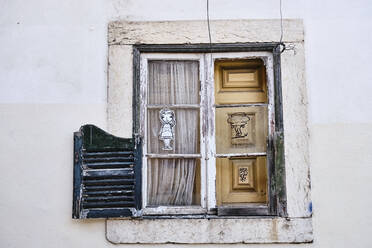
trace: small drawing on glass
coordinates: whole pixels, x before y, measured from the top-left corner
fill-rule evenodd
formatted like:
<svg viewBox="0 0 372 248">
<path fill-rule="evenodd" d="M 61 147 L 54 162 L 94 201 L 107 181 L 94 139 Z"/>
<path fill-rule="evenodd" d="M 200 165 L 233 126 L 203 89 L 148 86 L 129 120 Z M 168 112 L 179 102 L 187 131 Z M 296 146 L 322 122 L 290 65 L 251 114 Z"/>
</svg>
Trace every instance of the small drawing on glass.
<svg viewBox="0 0 372 248">
<path fill-rule="evenodd" d="M 163 150 L 173 150 L 172 146 L 171 145 L 171 141 L 174 140 L 174 127 L 176 124 L 175 112 L 174 111 L 167 108 L 164 108 L 159 111 L 159 116 L 161 124 L 161 126 L 159 134 L 159 140 L 162 140 L 164 144 Z"/>
</svg>

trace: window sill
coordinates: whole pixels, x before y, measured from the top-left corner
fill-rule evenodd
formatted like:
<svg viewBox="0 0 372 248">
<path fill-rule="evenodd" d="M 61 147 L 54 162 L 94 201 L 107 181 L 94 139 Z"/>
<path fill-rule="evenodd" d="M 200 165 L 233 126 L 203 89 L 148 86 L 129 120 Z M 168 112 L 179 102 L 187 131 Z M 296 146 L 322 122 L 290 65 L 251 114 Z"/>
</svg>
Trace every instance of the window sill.
<svg viewBox="0 0 372 248">
<path fill-rule="evenodd" d="M 312 223 L 311 217 L 307 218 L 294 218 L 262 217 L 238 218 L 234 217 L 224 218 L 216 218 L 212 218 L 196 219 L 184 219 L 180 218 L 174 219 L 157 218 L 145 219 L 113 219 L 107 220 L 106 227 L 106 238 L 111 242 L 117 244 L 123 243 L 127 244 L 134 243 L 150 243 L 154 244 L 167 243 L 190 244 L 205 243 L 298 243 L 309 243 L 313 241 Z"/>
<path fill-rule="evenodd" d="M 202 214 L 206 213 L 206 210 L 203 208 L 199 206 L 191 206 L 187 207 L 148 207 L 144 209 L 142 214 L 145 215 L 164 215 L 168 214 L 172 215 L 189 214 L 193 215 L 194 214 Z"/>
</svg>

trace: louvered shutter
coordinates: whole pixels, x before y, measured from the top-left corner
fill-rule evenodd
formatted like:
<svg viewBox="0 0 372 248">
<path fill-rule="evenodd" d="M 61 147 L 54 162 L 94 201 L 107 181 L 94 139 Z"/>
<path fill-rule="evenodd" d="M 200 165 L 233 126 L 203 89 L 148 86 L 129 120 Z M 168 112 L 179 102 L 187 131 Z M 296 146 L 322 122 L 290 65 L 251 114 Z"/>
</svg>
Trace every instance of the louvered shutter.
<svg viewBox="0 0 372 248">
<path fill-rule="evenodd" d="M 120 138 L 107 133 L 101 129 L 93 125 L 83 125 L 79 131 L 74 133 L 74 169 L 73 202 L 73 218 L 77 219 L 94 218 L 125 217 L 130 216 L 134 217 L 139 215 L 141 207 L 141 143 L 140 139 L 132 138 Z"/>
</svg>

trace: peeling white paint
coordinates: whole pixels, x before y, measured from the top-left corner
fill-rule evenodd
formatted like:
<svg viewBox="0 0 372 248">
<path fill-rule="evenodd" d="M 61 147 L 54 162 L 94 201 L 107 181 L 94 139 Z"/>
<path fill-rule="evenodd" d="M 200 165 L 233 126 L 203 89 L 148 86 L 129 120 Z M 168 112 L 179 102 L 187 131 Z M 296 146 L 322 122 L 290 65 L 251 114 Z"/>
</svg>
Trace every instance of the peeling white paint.
<svg viewBox="0 0 372 248">
<path fill-rule="evenodd" d="M 189 43 L 209 43 L 208 31 L 205 21 L 173 21 L 151 22 L 122 22 L 118 21 L 109 23 L 109 30 L 108 39 L 109 45 L 124 45 L 140 43 L 146 44 L 166 44 Z M 280 25 L 279 20 L 246 20 L 243 19 L 239 20 L 215 20 L 210 22 L 211 28 L 211 35 L 213 38 L 212 42 L 217 43 L 244 42 L 277 42 L 280 35 Z M 287 19 L 283 21 L 283 27 L 286 31 L 283 37 L 283 42 L 303 42 L 304 36 L 302 20 L 296 19 Z"/>
</svg>

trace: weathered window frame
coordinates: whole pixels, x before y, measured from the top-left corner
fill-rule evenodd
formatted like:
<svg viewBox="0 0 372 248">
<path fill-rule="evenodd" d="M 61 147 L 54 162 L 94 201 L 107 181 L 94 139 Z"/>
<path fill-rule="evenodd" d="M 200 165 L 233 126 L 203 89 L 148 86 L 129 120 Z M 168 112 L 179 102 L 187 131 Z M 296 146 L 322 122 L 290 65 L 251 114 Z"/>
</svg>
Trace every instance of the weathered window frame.
<svg viewBox="0 0 372 248">
<path fill-rule="evenodd" d="M 106 226 L 106 237 L 110 242 L 127 244 L 132 243 L 245 243 L 307 243 L 313 241 L 312 224 L 312 211 L 310 193 L 310 183 L 308 147 L 307 106 L 304 49 L 304 32 L 302 20 L 294 19 L 285 19 L 283 23 L 284 35 L 282 41 L 286 44 L 291 43 L 296 49 L 281 54 L 281 59 L 276 63 L 282 63 L 283 93 L 283 120 L 286 137 L 285 141 L 286 177 L 286 209 L 287 217 L 274 216 L 264 217 L 251 217 L 237 216 L 218 217 L 214 215 L 204 216 L 184 216 L 180 218 L 176 216 L 145 216 L 135 219 L 108 219 Z M 186 48 L 190 48 L 189 52 L 198 52 L 197 44 L 209 48 L 209 42 L 205 21 L 137 22 L 116 21 L 109 24 L 108 33 L 109 54 L 108 59 L 108 129 L 111 133 L 123 137 L 132 137 L 132 132 L 131 128 L 136 119 L 127 118 L 136 110 L 129 107 L 132 101 L 132 87 L 135 76 L 133 69 L 133 59 L 141 46 L 146 47 L 138 44 L 154 44 L 165 49 L 173 45 L 158 45 L 161 44 L 184 44 Z M 280 33 L 279 20 L 211 20 L 212 40 L 223 49 L 224 43 L 245 44 L 271 43 L 278 40 Z M 276 142 L 283 142 L 279 135 Z"/>
<path fill-rule="evenodd" d="M 272 216 L 286 216 L 285 172 L 284 158 L 283 123 L 281 91 L 280 56 L 280 43 L 239 43 L 237 44 L 200 44 L 150 45 L 142 44 L 133 46 L 133 117 L 133 133 L 144 136 L 144 127 L 141 131 L 141 124 L 146 123 L 144 119 L 145 113 L 140 109 L 144 109 L 143 93 L 145 89 L 141 85 L 141 81 L 146 80 L 143 78 L 146 73 L 146 58 L 167 59 L 185 59 L 196 58 L 204 54 L 207 73 L 206 84 L 206 88 L 212 88 L 211 92 L 213 92 L 213 61 L 217 58 L 231 58 L 248 57 L 250 53 L 256 52 L 256 55 L 252 54 L 250 56 L 258 56 L 259 52 L 269 52 L 272 56 L 272 63 L 273 77 L 269 86 L 269 131 L 267 155 L 268 159 L 269 204 L 267 208 L 247 207 L 236 209 L 223 208 L 218 211 L 218 215 L 230 215 L 235 216 L 239 215 Z M 175 214 L 203 214 L 203 209 L 190 208 L 184 207 L 172 207 L 146 208 L 146 183 L 142 183 L 142 187 L 144 207 L 144 215 Z M 216 214 L 215 208 L 210 208 L 210 206 L 216 205 L 215 198 L 211 197 L 213 199 L 208 198 L 208 214 Z M 208 190 L 215 194 L 215 188 L 208 177 Z M 142 177 L 146 180 L 146 161 L 143 161 L 144 167 Z M 211 168 L 211 164 L 215 161 L 214 157 L 210 154 L 210 162 L 207 168 Z M 215 171 L 208 169 L 208 174 L 215 175 Z M 205 73 L 200 73 L 201 81 L 204 81 L 203 74 Z M 202 187 L 202 195 L 206 191 L 205 187 Z M 202 208 L 205 208 L 204 202 L 202 200 Z M 201 169 L 205 166 L 204 160 Z M 202 170 L 202 179 L 205 173 Z M 203 124 L 208 119 L 203 119 Z M 190 56 L 182 55 L 184 54 L 190 54 Z M 214 125 L 214 122 L 209 124 Z"/>
<path fill-rule="evenodd" d="M 206 206 L 205 201 L 201 200 L 201 206 L 171 206 L 147 207 L 147 158 L 154 158 L 154 154 L 147 154 L 147 118 L 146 113 L 147 109 L 146 105 L 147 91 L 147 75 L 148 61 L 153 60 L 190 60 L 199 62 L 199 69 L 204 67 L 202 54 L 198 53 L 150 53 L 141 53 L 139 50 L 139 56 L 138 60 L 140 64 L 139 66 L 134 63 L 134 67 L 135 68 L 140 68 L 139 77 L 133 80 L 134 84 L 133 86 L 139 89 L 138 93 L 135 89 L 133 92 L 133 98 L 140 98 L 139 106 L 132 106 L 140 112 L 139 116 L 140 120 L 137 124 L 138 126 L 134 126 L 134 133 L 139 135 L 143 141 L 144 154 L 142 158 L 142 213 L 144 215 L 168 215 L 206 214 Z M 193 158 L 200 158 L 201 162 L 201 168 L 206 168 L 206 162 L 203 157 L 205 145 L 201 144 L 199 154 L 192 155 Z M 206 190 L 205 184 L 201 181 L 201 195 L 204 195 Z M 203 103 L 198 108 L 200 112 L 200 119 L 203 120 Z M 199 77 L 200 81 L 204 81 L 204 74 L 202 70 L 199 70 Z M 201 169 L 201 178 L 205 178 L 205 170 Z M 202 136 L 202 122 L 200 122 L 200 136 Z M 169 158 L 172 156 L 166 155 L 161 155 L 162 158 L 166 157 Z M 138 73 L 134 69 L 134 76 Z M 201 97 L 201 101 L 204 101 L 203 97 Z M 201 143 L 205 140 L 201 139 Z"/>
</svg>

